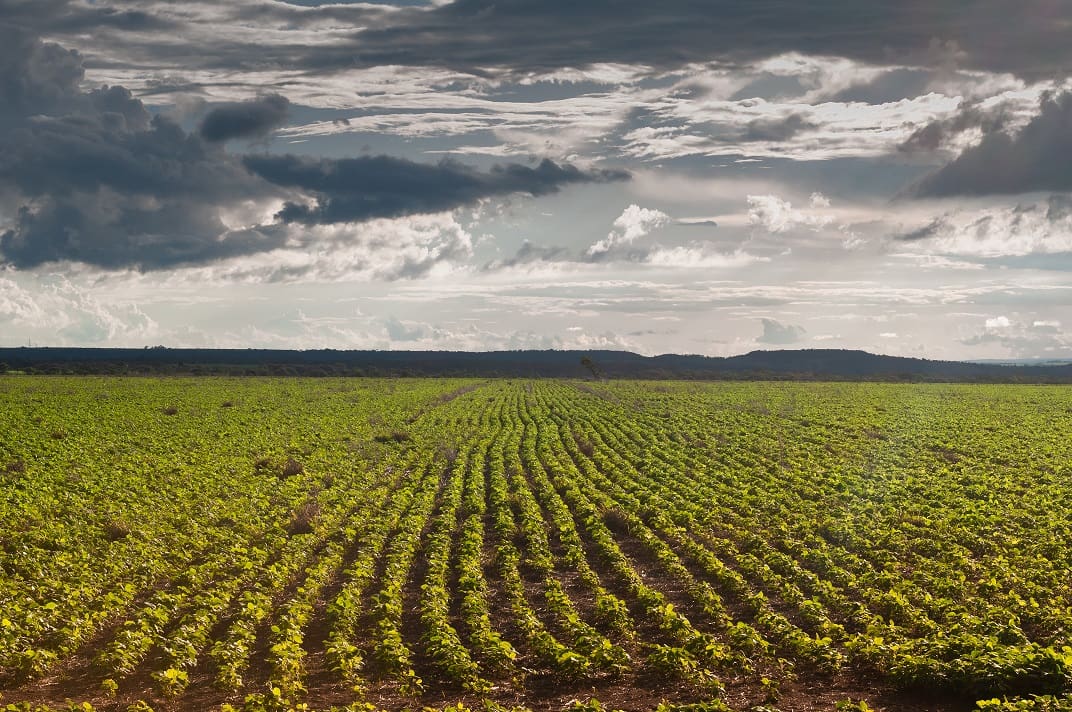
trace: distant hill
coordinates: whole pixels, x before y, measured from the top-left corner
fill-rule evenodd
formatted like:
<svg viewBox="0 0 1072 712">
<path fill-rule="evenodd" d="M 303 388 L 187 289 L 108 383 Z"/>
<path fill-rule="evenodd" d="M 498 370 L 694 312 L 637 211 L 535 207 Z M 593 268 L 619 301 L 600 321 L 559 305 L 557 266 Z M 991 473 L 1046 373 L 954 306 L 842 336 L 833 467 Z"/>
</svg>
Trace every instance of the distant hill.
<svg viewBox="0 0 1072 712">
<path fill-rule="evenodd" d="M 191 374 L 330 376 L 337 375 L 390 376 L 430 376 L 707 379 L 840 380 L 994 382 L 1072 383 L 1072 364 L 1023 365 L 941 361 L 878 355 L 856 350 L 829 349 L 761 351 L 725 358 L 672 354 L 649 357 L 622 351 L 502 351 L 498 352 L 287 350 L 233 349 L 175 349 L 156 347 L 143 349 L 49 348 L 0 348 L 0 371 L 48 374 Z"/>
<path fill-rule="evenodd" d="M 969 361 L 972 363 L 977 363 L 989 365 L 1006 365 L 1029 366 L 1059 366 L 1072 365 L 1072 358 L 1031 358 L 1019 359 L 1011 358 L 1009 359 L 980 359 Z"/>
</svg>

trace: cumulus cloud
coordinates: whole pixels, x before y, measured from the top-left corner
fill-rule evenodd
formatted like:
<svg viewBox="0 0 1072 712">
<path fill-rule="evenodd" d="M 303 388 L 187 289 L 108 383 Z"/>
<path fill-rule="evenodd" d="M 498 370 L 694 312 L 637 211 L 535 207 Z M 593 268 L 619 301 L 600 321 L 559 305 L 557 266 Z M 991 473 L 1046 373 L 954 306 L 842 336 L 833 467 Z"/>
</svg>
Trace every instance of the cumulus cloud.
<svg viewBox="0 0 1072 712">
<path fill-rule="evenodd" d="M 52 275 L 46 277 L 30 288 L 11 278 L 0 276 L 0 325 L 25 331 L 48 339 L 50 344 L 91 344 L 110 343 L 143 344 L 157 333 L 158 325 L 135 304 L 127 302 L 107 302 L 97 297 L 64 277 Z"/>
<path fill-rule="evenodd" d="M 985 208 L 952 210 L 908 231 L 895 235 L 893 239 L 907 249 L 945 254 L 992 258 L 1072 252 L 1072 212 L 1068 208 L 1068 197 L 1060 195 L 1054 195 L 1043 201 Z"/>
<path fill-rule="evenodd" d="M 495 260 L 484 265 L 481 271 L 488 272 L 511 270 L 526 272 L 543 271 L 550 268 L 575 270 L 600 264 L 610 264 L 640 268 L 647 267 L 679 270 L 694 269 L 728 269 L 745 267 L 756 263 L 769 262 L 770 258 L 753 254 L 740 249 L 732 252 L 718 251 L 701 242 L 692 242 L 688 244 L 669 247 L 657 244 L 642 248 L 627 250 L 613 250 L 595 255 L 581 254 L 562 247 L 546 247 L 524 242 L 515 255 L 505 259 Z"/>
<path fill-rule="evenodd" d="M 199 132 L 202 138 L 211 142 L 222 142 L 234 139 L 256 139 L 265 137 L 285 123 L 290 109 L 290 101 L 280 94 L 270 94 L 253 100 L 226 104 L 213 109 L 205 116 L 200 125 Z"/>
<path fill-rule="evenodd" d="M 823 194 L 819 192 L 813 192 L 809 198 L 809 205 L 813 208 L 829 208 L 831 205 L 831 201 Z"/>
<path fill-rule="evenodd" d="M 997 316 L 999 317 L 989 318 L 985 320 L 985 328 L 989 331 L 995 331 L 1010 328 L 1011 323 L 1007 316 Z"/>
<path fill-rule="evenodd" d="M 762 334 L 755 340 L 759 343 L 774 345 L 785 345 L 795 343 L 801 340 L 806 330 L 800 326 L 782 323 L 777 320 L 768 318 L 761 318 L 763 330 Z"/>
<path fill-rule="evenodd" d="M 1061 322 L 1057 320 L 1034 320 L 1031 325 L 1033 329 L 1041 333 L 1059 333 L 1061 326 Z"/>
<path fill-rule="evenodd" d="M 521 193 L 536 196 L 554 193 L 569 184 L 626 180 L 629 174 L 616 170 L 586 170 L 545 159 L 535 167 L 513 164 L 498 165 L 485 172 L 451 161 L 445 161 L 432 165 L 386 156 L 335 159 L 266 154 L 246 156 L 244 162 L 249 170 L 273 184 L 306 192 L 314 196 L 314 203 L 288 202 L 276 216 L 285 223 L 326 224 L 444 211 L 490 197 Z"/>
<path fill-rule="evenodd" d="M 449 273 L 472 256 L 473 237 L 452 212 L 391 218 L 376 219 L 365 222 L 307 226 L 293 225 L 275 225 L 283 244 L 275 249 L 248 256 L 223 260 L 207 265 L 174 270 L 165 285 L 172 279 L 178 286 L 193 283 L 274 283 L 409 280 Z"/>
<path fill-rule="evenodd" d="M 1042 191 L 1072 191 L 1072 166 L 1066 158 L 1072 153 L 1072 93 L 1046 94 L 1040 104 L 1038 115 L 1016 133 L 1011 134 L 1001 130 L 1000 124 L 993 126 L 978 144 L 966 149 L 954 160 L 920 181 L 910 192 L 918 197 L 939 197 L 973 195 L 1015 194 Z"/>
<path fill-rule="evenodd" d="M 585 253 L 590 257 L 594 257 L 605 254 L 617 247 L 633 243 L 638 239 L 671 222 L 670 216 L 663 212 L 655 209 L 642 208 L 635 204 L 630 204 L 613 223 L 613 228 L 606 237 L 591 245 Z"/>
<path fill-rule="evenodd" d="M 458 350 L 481 351 L 537 349 L 577 350 L 584 349 L 605 349 L 620 350 L 633 348 L 630 340 L 608 329 L 592 334 L 580 326 L 568 327 L 562 333 L 550 333 L 540 334 L 526 330 L 495 331 L 473 324 L 461 326 L 410 320 L 401 320 L 392 316 L 381 321 L 388 342 L 386 347 L 408 350 Z"/>
<path fill-rule="evenodd" d="M 975 347 L 986 346 L 999 347 L 1008 355 L 1018 357 L 1037 357 L 1049 354 L 1056 356 L 1067 356 L 1072 350 L 1072 335 L 1065 332 L 1060 321 L 1051 319 L 1015 318 L 1001 315 L 984 319 L 983 328 L 971 335 L 960 340 L 962 344 Z"/>
<path fill-rule="evenodd" d="M 415 324 L 407 325 L 392 315 L 384 321 L 384 327 L 391 341 L 417 341 L 426 335 L 426 329 L 420 324 Z"/>
<path fill-rule="evenodd" d="M 812 211 L 795 210 L 790 202 L 773 195 L 747 195 L 749 224 L 772 233 L 783 233 L 799 227 L 806 227 L 815 231 L 832 223 L 833 217 L 817 212 L 813 209 L 829 207 L 829 200 L 816 192 L 811 199 Z"/>
<path fill-rule="evenodd" d="M 667 268 L 721 268 L 738 267 L 769 260 L 740 250 L 730 253 L 717 251 L 700 242 L 668 247 L 658 244 L 630 249 L 626 249 L 652 232 L 674 222 L 671 216 L 657 209 L 644 208 L 632 203 L 616 218 L 608 235 L 591 245 L 581 254 L 562 247 L 544 247 L 525 240 L 515 255 L 487 263 L 483 269 L 489 271 L 558 263 L 604 263 L 611 262 Z M 702 224 L 711 224 L 709 220 Z"/>
<path fill-rule="evenodd" d="M 0 322 L 13 322 L 17 324 L 30 324 L 40 322 L 44 312 L 32 295 L 11 279 L 0 277 Z"/>
</svg>

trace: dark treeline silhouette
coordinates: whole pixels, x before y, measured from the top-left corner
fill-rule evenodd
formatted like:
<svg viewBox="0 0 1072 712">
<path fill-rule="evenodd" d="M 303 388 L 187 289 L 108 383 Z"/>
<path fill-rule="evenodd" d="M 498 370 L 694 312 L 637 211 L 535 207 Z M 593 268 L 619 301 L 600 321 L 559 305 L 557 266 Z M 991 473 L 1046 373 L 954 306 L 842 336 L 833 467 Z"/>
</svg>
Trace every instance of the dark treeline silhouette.
<svg viewBox="0 0 1072 712">
<path fill-rule="evenodd" d="M 743 355 L 723 358 L 673 354 L 649 357 L 621 351 L 503 351 L 499 352 L 286 350 L 234 349 L 175 349 L 155 347 L 140 349 L 82 348 L 0 348 L 0 373 L 131 375 L 260 375 L 283 376 L 419 376 L 530 377 L 743 380 L 867 380 L 921 382 L 987 382 L 1072 383 L 1072 365 L 1021 366 L 930 360 L 877 355 L 855 350 L 802 350 L 756 351 Z"/>
</svg>

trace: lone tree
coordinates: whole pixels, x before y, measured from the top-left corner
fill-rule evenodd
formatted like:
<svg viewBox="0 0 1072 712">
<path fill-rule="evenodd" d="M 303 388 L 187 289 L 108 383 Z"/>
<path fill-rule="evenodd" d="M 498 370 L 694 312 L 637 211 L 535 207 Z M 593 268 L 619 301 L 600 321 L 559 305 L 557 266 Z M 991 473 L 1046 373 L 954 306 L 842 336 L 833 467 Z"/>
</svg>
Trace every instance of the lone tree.
<svg viewBox="0 0 1072 712">
<path fill-rule="evenodd" d="M 587 355 L 581 358 L 581 365 L 589 370 L 595 380 L 602 380 L 602 376 L 600 370 L 592 359 Z"/>
</svg>

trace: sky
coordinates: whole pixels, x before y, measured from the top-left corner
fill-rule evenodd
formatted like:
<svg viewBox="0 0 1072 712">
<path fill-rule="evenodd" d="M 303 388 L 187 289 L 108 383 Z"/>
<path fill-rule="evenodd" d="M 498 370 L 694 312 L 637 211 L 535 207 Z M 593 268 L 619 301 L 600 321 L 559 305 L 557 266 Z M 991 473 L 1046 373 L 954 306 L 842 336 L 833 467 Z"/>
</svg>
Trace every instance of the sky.
<svg viewBox="0 0 1072 712">
<path fill-rule="evenodd" d="M 332 3 L 271 0 L 0 0 L 0 345 L 473 350 L 604 349 L 725 356 L 761 349 L 842 348 L 939 359 L 1072 358 L 1072 0 L 914 0 L 751 0 L 446 0 Z"/>
</svg>

